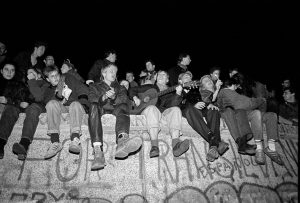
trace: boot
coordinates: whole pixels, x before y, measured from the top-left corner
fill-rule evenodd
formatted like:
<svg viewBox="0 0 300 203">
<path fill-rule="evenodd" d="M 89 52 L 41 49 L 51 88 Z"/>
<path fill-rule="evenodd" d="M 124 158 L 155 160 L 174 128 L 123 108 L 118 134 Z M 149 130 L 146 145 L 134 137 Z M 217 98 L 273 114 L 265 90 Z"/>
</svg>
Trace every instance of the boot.
<svg viewBox="0 0 300 203">
<path fill-rule="evenodd" d="M 91 170 L 94 171 L 94 170 L 98 170 L 102 169 L 106 166 L 104 154 L 103 153 L 100 146 L 98 145 L 94 147 L 94 160 L 92 162 Z"/>
<path fill-rule="evenodd" d="M 249 155 L 252 156 L 256 154 L 256 150 L 254 149 L 257 148 L 253 145 L 248 144 L 247 141 L 247 137 L 245 136 L 241 137 L 240 137 L 236 139 L 236 142 L 238 146 L 238 153 L 245 155 Z"/>
</svg>

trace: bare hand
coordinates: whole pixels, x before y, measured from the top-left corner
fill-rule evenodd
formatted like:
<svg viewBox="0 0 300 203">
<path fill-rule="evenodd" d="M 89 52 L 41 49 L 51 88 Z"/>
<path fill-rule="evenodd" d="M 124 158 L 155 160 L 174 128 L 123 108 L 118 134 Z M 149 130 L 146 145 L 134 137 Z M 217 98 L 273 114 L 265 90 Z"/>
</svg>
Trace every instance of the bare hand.
<svg viewBox="0 0 300 203">
<path fill-rule="evenodd" d="M 218 110 L 219 112 L 219 108 L 216 106 L 212 104 L 209 104 L 207 107 L 207 109 Z"/>
<path fill-rule="evenodd" d="M 109 98 L 114 99 L 115 97 L 115 91 L 114 90 L 110 90 L 106 92 L 106 96 Z"/>
<path fill-rule="evenodd" d="M 29 104 L 30 103 L 25 102 L 21 102 L 20 105 L 21 108 L 27 108 Z"/>
<path fill-rule="evenodd" d="M 38 74 L 36 73 L 37 72 L 32 69 L 28 69 L 27 74 L 27 76 L 28 80 L 35 79 L 39 78 L 38 77 Z"/>
<path fill-rule="evenodd" d="M 176 94 L 181 95 L 183 89 L 181 85 L 179 85 L 175 88 L 176 90 Z"/>
<path fill-rule="evenodd" d="M 216 83 L 216 88 L 219 89 L 220 89 L 221 85 L 223 84 L 221 80 L 219 78 Z"/>
<path fill-rule="evenodd" d="M 133 97 L 133 99 L 135 103 L 136 106 L 139 106 L 141 102 L 141 101 L 138 97 L 134 96 L 136 97 Z"/>
<path fill-rule="evenodd" d="M 199 109 L 203 109 L 205 107 L 205 103 L 203 102 L 199 102 L 194 105 L 195 107 L 195 108 Z"/>
<path fill-rule="evenodd" d="M 3 96 L 0 96 L 0 103 L 5 104 L 7 103 L 7 99 Z"/>
</svg>

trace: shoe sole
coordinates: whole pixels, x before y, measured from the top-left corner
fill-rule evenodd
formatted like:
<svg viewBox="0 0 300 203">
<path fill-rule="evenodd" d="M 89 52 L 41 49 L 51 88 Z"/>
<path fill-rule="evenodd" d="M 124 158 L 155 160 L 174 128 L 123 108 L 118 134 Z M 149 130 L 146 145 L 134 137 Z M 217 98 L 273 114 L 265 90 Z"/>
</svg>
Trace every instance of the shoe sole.
<svg viewBox="0 0 300 203">
<path fill-rule="evenodd" d="M 245 155 L 254 156 L 256 152 L 255 151 L 252 153 L 247 152 L 243 151 L 238 151 L 239 154 Z"/>
<path fill-rule="evenodd" d="M 80 147 L 72 146 L 69 147 L 69 152 L 73 154 L 80 154 L 81 151 Z"/>
<path fill-rule="evenodd" d="M 142 139 L 138 137 L 135 138 L 127 142 L 125 146 L 121 149 L 117 150 L 119 151 L 117 153 L 116 151 L 115 158 L 123 158 L 127 157 L 130 153 L 132 153 L 136 151 L 141 147 L 142 143 Z"/>
<path fill-rule="evenodd" d="M 220 156 L 222 156 L 227 150 L 228 152 L 229 147 L 229 143 L 228 145 L 227 143 L 222 145 L 225 146 L 220 149 L 218 147 L 218 150 L 217 150 Z"/>
<path fill-rule="evenodd" d="M 21 146 L 20 145 L 19 143 L 15 143 L 13 146 L 13 153 L 17 155 L 18 156 L 18 160 L 25 160 L 27 156 L 26 150 Z"/>
<path fill-rule="evenodd" d="M 271 160 L 279 165 L 282 165 L 280 166 L 284 165 L 283 161 L 279 162 L 273 158 L 271 154 L 269 154 L 271 153 L 267 151 L 267 149 L 262 150 L 264 151 L 264 152 Z M 280 156 L 279 154 L 278 156 Z"/>
<path fill-rule="evenodd" d="M 174 152 L 173 150 L 173 155 L 176 157 L 178 157 L 185 153 L 189 148 L 190 144 L 189 140 L 184 140 L 180 146 L 180 152 L 177 153 L 176 151 Z"/>
<path fill-rule="evenodd" d="M 56 153 L 50 156 L 45 156 L 44 158 L 45 160 L 50 159 L 58 154 L 62 149 L 62 146 Z"/>
<path fill-rule="evenodd" d="M 95 171 L 99 170 L 104 169 L 104 167 L 107 165 L 105 164 L 101 165 L 99 165 L 95 167 L 91 167 L 91 171 Z"/>
</svg>

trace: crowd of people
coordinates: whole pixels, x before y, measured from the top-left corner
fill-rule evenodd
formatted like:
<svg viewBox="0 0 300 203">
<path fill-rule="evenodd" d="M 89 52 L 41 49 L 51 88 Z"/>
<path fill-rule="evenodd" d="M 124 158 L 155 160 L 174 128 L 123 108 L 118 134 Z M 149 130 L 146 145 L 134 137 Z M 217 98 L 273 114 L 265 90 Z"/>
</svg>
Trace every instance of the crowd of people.
<svg viewBox="0 0 300 203">
<path fill-rule="evenodd" d="M 5 146 L 21 111 L 26 114 L 20 139 L 12 148 L 13 153 L 17 155 L 19 160 L 25 160 L 39 122 L 39 115 L 47 112 L 47 133 L 50 137 L 51 143 L 43 158 L 50 159 L 62 150 L 62 145 L 60 141 L 60 128 L 61 114 L 68 112 L 70 116 L 70 139 L 69 152 L 75 154 L 81 154 L 81 127 L 84 114 L 88 114 L 88 128 L 94 155 L 91 170 L 99 170 L 104 168 L 106 164 L 103 152 L 103 130 L 101 120 L 101 116 L 108 113 L 116 116 L 116 144 L 115 159 L 125 159 L 141 148 L 142 140 L 140 136 L 129 136 L 130 130 L 130 115 L 144 115 L 149 136 L 151 141 L 150 158 L 158 157 L 160 154 L 158 140 L 161 124 L 165 123 L 169 130 L 174 158 L 178 157 L 188 151 L 190 146 L 189 140 L 181 138 L 183 134 L 181 127 L 182 119 L 186 118 L 189 125 L 208 143 L 209 147 L 206 156 L 206 161 L 213 162 L 229 150 L 229 144 L 224 141 L 220 132 L 220 118 L 224 119 L 232 137 L 235 141 L 240 154 L 254 156 L 256 163 L 262 165 L 266 163 L 266 156 L 279 165 L 284 165 L 275 144 L 278 139 L 278 122 L 293 125 L 298 125 L 298 106 L 295 89 L 291 81 L 287 77 L 282 84 L 282 100 L 278 100 L 274 95 L 274 90 L 270 90 L 265 84 L 245 77 L 237 68 L 232 68 L 220 80 L 221 72 L 221 67 L 215 66 L 210 69 L 207 74 L 198 79 L 194 79 L 193 73 L 188 69 L 192 59 L 188 53 L 179 54 L 177 65 L 169 69 L 156 69 L 155 63 L 150 59 L 145 62 L 145 67 L 136 78 L 134 72 L 128 71 L 120 81 L 117 76 L 118 68 L 116 64 L 117 54 L 115 50 L 110 50 L 105 53 L 105 57 L 94 62 L 86 77 L 81 75 L 69 59 L 65 59 L 60 68 L 56 65 L 54 55 L 44 55 L 48 44 L 40 41 L 34 44 L 31 51 L 21 52 L 12 57 L 7 55 L 6 45 L 0 42 L 1 87 L 0 96 L 0 102 L 2 106 L 0 124 L 0 159 L 3 159 Z M 266 128 L 267 140 L 264 147 L 263 124 Z M 255 143 L 248 144 L 253 138 Z"/>
</svg>

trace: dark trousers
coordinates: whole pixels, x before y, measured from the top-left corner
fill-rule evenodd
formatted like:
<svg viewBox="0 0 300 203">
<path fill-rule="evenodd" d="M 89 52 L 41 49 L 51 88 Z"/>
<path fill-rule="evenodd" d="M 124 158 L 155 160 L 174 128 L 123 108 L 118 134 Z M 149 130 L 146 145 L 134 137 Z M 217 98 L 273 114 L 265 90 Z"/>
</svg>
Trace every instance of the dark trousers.
<svg viewBox="0 0 300 203">
<path fill-rule="evenodd" d="M 211 146 L 218 146 L 218 145 L 221 140 L 220 135 L 220 113 L 216 110 L 207 109 L 207 108 L 200 110 L 196 108 L 192 105 L 187 105 L 182 111 L 183 115 L 187 120 L 190 126 L 207 141 L 210 145 Z M 207 122 L 206 124 L 203 118 L 204 116 Z"/>
<path fill-rule="evenodd" d="M 2 113 L 2 115 L 0 121 L 0 138 L 6 141 L 7 141 L 13 129 L 13 128 L 19 117 L 19 112 L 20 114 L 21 110 L 20 108 L 13 105 L 7 104 Z"/>
<path fill-rule="evenodd" d="M 227 107 L 221 114 L 222 118 L 224 119 L 227 126 L 229 130 L 231 135 L 234 139 L 235 140 L 240 137 L 244 136 L 248 134 L 252 134 L 252 129 L 251 131 L 250 125 L 248 119 L 246 110 L 240 109 L 235 110 L 231 108 Z"/>
<path fill-rule="evenodd" d="M 130 121 L 129 112 L 129 108 L 127 104 L 121 104 L 116 106 L 114 110 L 110 111 L 108 111 L 104 109 L 97 104 L 91 104 L 90 113 L 89 111 L 88 125 L 92 143 L 96 142 L 100 142 L 103 143 L 103 131 L 101 119 L 102 115 L 107 114 L 107 113 L 112 114 L 116 116 L 116 123 L 115 128 L 116 136 L 117 136 L 121 133 L 129 133 Z M 118 141 L 117 138 L 116 141 Z"/>
<path fill-rule="evenodd" d="M 27 107 L 25 111 L 26 115 L 26 117 L 23 124 L 22 134 L 22 138 L 26 138 L 30 140 L 31 143 L 32 141 L 37 128 L 39 121 L 39 117 L 41 113 L 45 113 L 46 111 L 45 106 L 40 104 L 34 103 L 33 103 Z"/>
<path fill-rule="evenodd" d="M 44 112 L 45 112 L 45 110 L 44 106 L 39 104 L 33 103 L 26 108 L 25 112 L 26 116 L 24 121 L 23 124 L 22 134 L 22 138 L 26 138 L 30 140 L 30 142 L 32 142 L 37 126 L 39 122 L 39 115 Z M 2 116 L 0 120 L 0 138 L 1 138 L 7 141 L 9 137 L 10 136 L 14 126 L 19 117 L 19 113 L 21 112 L 21 109 L 15 106 L 11 105 L 7 105 L 2 114 Z"/>
</svg>

